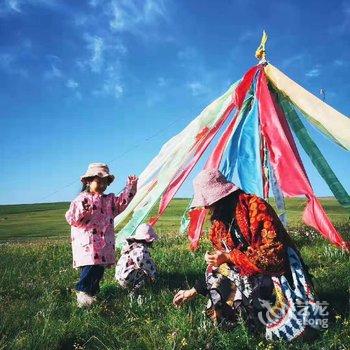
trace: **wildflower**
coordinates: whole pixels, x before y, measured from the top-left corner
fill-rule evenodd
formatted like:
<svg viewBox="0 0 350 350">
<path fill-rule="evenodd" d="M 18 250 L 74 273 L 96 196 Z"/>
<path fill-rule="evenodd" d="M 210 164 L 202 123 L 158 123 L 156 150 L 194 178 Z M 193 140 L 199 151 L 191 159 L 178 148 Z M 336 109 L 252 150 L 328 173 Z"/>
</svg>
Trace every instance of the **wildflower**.
<svg viewBox="0 0 350 350">
<path fill-rule="evenodd" d="M 185 338 L 184 337 L 181 341 L 181 346 L 184 347 L 188 345 L 188 344 Z"/>
</svg>

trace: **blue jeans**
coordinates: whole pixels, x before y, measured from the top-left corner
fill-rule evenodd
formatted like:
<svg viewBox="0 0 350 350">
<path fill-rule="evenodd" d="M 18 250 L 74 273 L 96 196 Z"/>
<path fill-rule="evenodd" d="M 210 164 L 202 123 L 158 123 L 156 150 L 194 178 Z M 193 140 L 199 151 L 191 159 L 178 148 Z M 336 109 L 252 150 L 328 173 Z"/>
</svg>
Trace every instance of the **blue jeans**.
<svg viewBox="0 0 350 350">
<path fill-rule="evenodd" d="M 102 278 L 104 273 L 105 267 L 101 265 L 89 265 L 81 267 L 80 279 L 76 285 L 76 290 L 79 291 L 85 292 L 91 296 L 93 296 L 98 293 L 100 289 L 99 284 Z"/>
</svg>

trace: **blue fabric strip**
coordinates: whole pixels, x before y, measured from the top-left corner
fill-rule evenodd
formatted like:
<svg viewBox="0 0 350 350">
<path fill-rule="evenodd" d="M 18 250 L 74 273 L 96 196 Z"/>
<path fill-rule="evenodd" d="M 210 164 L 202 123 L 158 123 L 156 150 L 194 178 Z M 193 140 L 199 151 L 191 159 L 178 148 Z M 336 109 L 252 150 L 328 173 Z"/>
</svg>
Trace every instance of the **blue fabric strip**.
<svg viewBox="0 0 350 350">
<path fill-rule="evenodd" d="M 261 162 L 260 145 L 259 122 L 259 115 L 257 99 L 254 99 L 252 107 L 244 121 L 239 144 L 238 171 L 238 175 L 242 188 L 246 192 L 251 193 L 263 197 L 262 160 Z"/>
<path fill-rule="evenodd" d="M 260 151 L 260 140 L 258 110 L 258 104 L 256 100 L 250 96 L 245 102 L 245 104 L 242 109 L 242 118 L 235 132 L 232 136 L 221 170 L 222 172 L 229 181 L 233 181 L 233 177 L 236 165 L 241 188 L 246 192 L 249 193 L 255 194 L 261 197 L 263 196 L 263 187 Z"/>
</svg>

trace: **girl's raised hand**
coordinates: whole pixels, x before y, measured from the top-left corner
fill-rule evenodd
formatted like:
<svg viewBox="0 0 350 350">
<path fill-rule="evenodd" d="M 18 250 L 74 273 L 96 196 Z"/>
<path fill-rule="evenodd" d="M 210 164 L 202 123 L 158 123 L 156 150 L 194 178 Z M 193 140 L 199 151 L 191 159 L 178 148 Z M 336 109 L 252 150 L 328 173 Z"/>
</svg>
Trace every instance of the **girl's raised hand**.
<svg viewBox="0 0 350 350">
<path fill-rule="evenodd" d="M 138 178 L 136 175 L 131 175 L 129 176 L 128 177 L 128 182 L 132 185 L 137 184 Z"/>
</svg>

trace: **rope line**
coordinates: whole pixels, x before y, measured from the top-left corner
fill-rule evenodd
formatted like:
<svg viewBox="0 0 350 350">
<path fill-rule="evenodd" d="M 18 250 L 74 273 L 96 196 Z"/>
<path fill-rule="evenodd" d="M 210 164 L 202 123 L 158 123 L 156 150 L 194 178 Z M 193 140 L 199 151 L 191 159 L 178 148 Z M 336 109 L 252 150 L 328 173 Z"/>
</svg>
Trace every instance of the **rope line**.
<svg viewBox="0 0 350 350">
<path fill-rule="evenodd" d="M 109 164 L 113 164 L 114 162 L 123 158 L 124 156 L 138 148 L 142 146 L 157 136 L 158 136 L 169 130 L 170 128 L 178 122 L 182 120 L 188 118 L 186 117 L 182 117 L 175 120 L 169 124 L 164 128 L 159 130 L 152 135 L 146 138 L 141 142 L 131 147 L 123 153 L 120 155 L 114 158 L 109 161 Z M 66 185 L 40 198 L 39 201 L 40 202 L 62 191 L 63 190 L 72 186 L 75 184 L 80 182 L 80 180 L 74 180 Z M 123 190 L 122 188 L 117 194 L 120 194 Z"/>
</svg>

